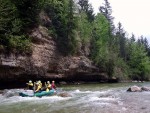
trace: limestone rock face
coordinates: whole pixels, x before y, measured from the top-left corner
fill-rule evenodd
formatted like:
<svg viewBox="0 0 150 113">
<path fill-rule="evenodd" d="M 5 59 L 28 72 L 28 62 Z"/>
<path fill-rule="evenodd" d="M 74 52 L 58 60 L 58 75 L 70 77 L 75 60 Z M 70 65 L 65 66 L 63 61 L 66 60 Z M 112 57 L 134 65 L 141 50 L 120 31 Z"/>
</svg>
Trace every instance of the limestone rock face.
<svg viewBox="0 0 150 113">
<path fill-rule="evenodd" d="M 30 55 L 20 55 L 10 54 L 8 55 L 4 54 L 0 54 L 0 79 L 3 81 L 14 81 L 34 79 L 54 79 L 63 80 L 74 79 L 77 77 L 78 79 L 82 78 L 83 79 L 89 79 L 93 78 L 95 76 L 100 76 L 95 72 L 98 72 L 98 70 L 92 63 L 88 58 L 83 55 L 81 56 L 67 56 L 65 57 L 60 54 L 57 49 L 57 45 L 53 38 L 48 35 L 48 31 L 46 27 L 39 26 L 38 28 L 34 28 L 30 33 L 30 37 L 32 37 L 32 54 Z M 91 78 L 87 78 L 90 77 L 92 77 Z"/>
<path fill-rule="evenodd" d="M 66 56 L 68 57 L 64 57 L 60 58 L 59 63 L 58 61 L 59 66 L 58 70 L 61 74 L 61 72 L 64 73 L 69 73 L 71 74 L 72 72 L 81 73 L 81 72 L 86 73 L 91 72 L 95 70 L 97 70 L 97 68 L 93 66 L 91 61 L 87 58 L 84 56 L 73 57 L 71 56 Z"/>
<path fill-rule="evenodd" d="M 56 44 L 52 39 L 52 38 L 48 36 L 47 31 L 48 30 L 44 27 L 40 26 L 37 28 L 33 29 L 30 35 L 32 38 L 32 54 L 30 55 L 22 55 L 8 54 L 10 55 L 2 54 L 0 56 L 0 69 L 1 71 L 0 76 L 1 80 L 16 79 L 30 78 L 34 78 L 38 77 L 45 76 L 48 68 L 49 68 L 49 63 L 55 60 L 55 56 L 57 52 L 56 45 Z"/>
</svg>

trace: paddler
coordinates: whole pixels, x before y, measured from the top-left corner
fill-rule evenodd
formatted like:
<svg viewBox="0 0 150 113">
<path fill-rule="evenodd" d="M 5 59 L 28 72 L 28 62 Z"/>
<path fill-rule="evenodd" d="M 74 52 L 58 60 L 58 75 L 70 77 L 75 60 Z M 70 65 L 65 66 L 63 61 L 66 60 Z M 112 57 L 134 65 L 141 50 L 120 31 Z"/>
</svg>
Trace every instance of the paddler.
<svg viewBox="0 0 150 113">
<path fill-rule="evenodd" d="M 31 80 L 30 79 L 28 83 L 25 83 L 28 85 L 28 89 L 33 90 L 33 84 Z"/>
<path fill-rule="evenodd" d="M 51 88 L 56 90 L 56 88 L 55 81 L 52 81 Z"/>
<path fill-rule="evenodd" d="M 50 91 L 51 87 L 50 81 L 47 81 L 47 85 L 45 82 L 46 90 L 46 92 Z"/>
<path fill-rule="evenodd" d="M 38 81 L 36 84 L 35 94 L 36 92 L 40 92 L 41 90 L 41 86 Z"/>
<path fill-rule="evenodd" d="M 39 80 L 38 82 L 41 88 L 42 88 L 42 82 Z"/>
</svg>

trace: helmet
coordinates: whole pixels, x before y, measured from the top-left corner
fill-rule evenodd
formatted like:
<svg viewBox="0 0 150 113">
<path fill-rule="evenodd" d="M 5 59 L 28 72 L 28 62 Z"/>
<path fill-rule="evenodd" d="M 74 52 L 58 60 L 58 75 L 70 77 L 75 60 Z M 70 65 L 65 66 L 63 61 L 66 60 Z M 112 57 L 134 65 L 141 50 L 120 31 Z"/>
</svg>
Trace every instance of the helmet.
<svg viewBox="0 0 150 113">
<path fill-rule="evenodd" d="M 56 81 L 51 81 L 54 82 Z"/>
<path fill-rule="evenodd" d="M 40 79 L 38 82 L 39 83 L 41 83 Z"/>
<path fill-rule="evenodd" d="M 36 85 L 39 85 L 39 82 L 36 82 Z"/>
<path fill-rule="evenodd" d="M 33 81 L 29 80 L 29 84 L 30 83 Z"/>
<path fill-rule="evenodd" d="M 47 83 L 50 83 L 50 81 L 47 81 Z"/>
</svg>

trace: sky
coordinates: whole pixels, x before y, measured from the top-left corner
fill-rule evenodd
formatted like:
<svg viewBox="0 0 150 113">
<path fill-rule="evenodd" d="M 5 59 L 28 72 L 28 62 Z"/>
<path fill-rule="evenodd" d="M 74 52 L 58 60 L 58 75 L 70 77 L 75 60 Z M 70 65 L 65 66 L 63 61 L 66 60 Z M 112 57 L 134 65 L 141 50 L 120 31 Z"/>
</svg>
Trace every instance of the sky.
<svg viewBox="0 0 150 113">
<path fill-rule="evenodd" d="M 114 20 L 115 25 L 117 25 L 118 22 L 121 22 L 124 29 L 129 35 L 130 36 L 133 32 L 137 38 L 141 36 L 142 35 L 148 39 L 149 43 L 150 43 L 150 10 L 150 0 L 108 0 L 113 10 L 112 15 L 115 19 Z M 102 5 L 103 2 L 104 4 L 104 0 L 89 0 L 89 1 L 92 5 L 94 9 L 94 11 L 96 14 L 99 10 L 98 9 L 100 5 Z"/>
</svg>

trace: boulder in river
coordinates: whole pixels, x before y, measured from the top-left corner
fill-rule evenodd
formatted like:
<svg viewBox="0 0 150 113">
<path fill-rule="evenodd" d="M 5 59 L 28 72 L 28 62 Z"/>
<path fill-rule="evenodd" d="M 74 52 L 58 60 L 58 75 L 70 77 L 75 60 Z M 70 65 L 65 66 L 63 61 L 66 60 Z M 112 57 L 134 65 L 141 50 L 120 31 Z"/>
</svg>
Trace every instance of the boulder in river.
<svg viewBox="0 0 150 113">
<path fill-rule="evenodd" d="M 146 87 L 144 85 L 141 89 L 143 90 L 141 91 L 150 91 L 150 87 Z"/>
<path fill-rule="evenodd" d="M 137 86 L 132 86 L 126 91 L 133 92 L 141 92 L 142 90 L 142 88 Z"/>
</svg>

